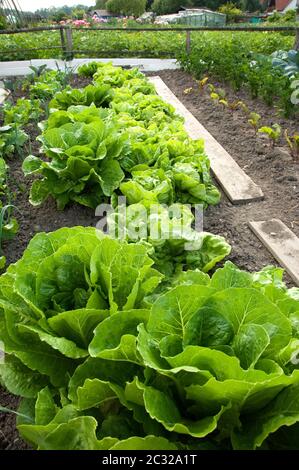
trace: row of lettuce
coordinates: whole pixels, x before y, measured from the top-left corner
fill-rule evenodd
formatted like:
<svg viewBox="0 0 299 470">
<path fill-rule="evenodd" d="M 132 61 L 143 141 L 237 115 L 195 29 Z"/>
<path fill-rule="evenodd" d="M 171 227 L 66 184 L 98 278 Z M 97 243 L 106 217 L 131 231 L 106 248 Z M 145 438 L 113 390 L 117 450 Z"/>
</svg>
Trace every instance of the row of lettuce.
<svg viewBox="0 0 299 470">
<path fill-rule="evenodd" d="M 1 380 L 12 393 L 22 396 L 18 419 L 18 429 L 27 441 L 39 449 L 155 449 L 204 449 L 298 449 L 299 393 L 298 349 L 299 289 L 288 290 L 281 280 L 283 270 L 271 268 L 252 274 L 240 270 L 230 262 L 210 276 L 198 270 L 190 270 L 181 273 L 164 285 L 161 273 L 155 269 L 144 245 L 127 243 L 100 236 L 93 228 L 62 228 L 54 233 L 36 235 L 30 243 L 22 258 L 1 277 L 1 338 L 4 342 L 7 355 L 1 369 Z"/>
<path fill-rule="evenodd" d="M 6 258 L 4 254 L 6 247 L 2 245 L 10 245 L 7 241 L 13 238 L 17 234 L 19 229 L 18 217 L 19 209 L 15 206 L 16 194 L 16 181 L 10 169 L 11 164 L 17 160 L 21 161 L 28 152 L 32 144 L 32 138 L 30 134 L 39 120 L 47 114 L 48 102 L 55 93 L 63 89 L 68 79 L 67 73 L 60 71 L 51 71 L 45 70 L 45 65 L 38 68 L 32 67 L 32 73 L 24 80 L 9 81 L 9 79 L 5 80 L 4 85 L 7 90 L 13 94 L 22 87 L 23 91 L 29 93 L 29 98 L 20 98 L 15 101 L 10 95 L 0 106 L 0 269 L 4 269 L 6 262 Z M 22 185 L 18 185 L 17 191 L 23 191 Z"/>
<path fill-rule="evenodd" d="M 182 118 L 176 115 L 172 106 L 164 102 L 155 92 L 154 88 L 138 70 L 127 71 L 107 65 L 92 63 L 81 67 L 81 73 L 90 76 L 94 75 L 94 83 L 82 89 L 67 88 L 56 94 L 49 104 L 50 114 L 47 120 L 40 124 L 43 133 L 37 138 L 41 143 L 41 149 L 47 159 L 31 155 L 24 160 L 23 167 L 25 175 L 40 175 L 32 184 L 30 200 L 33 205 L 40 205 L 49 195 L 56 200 L 58 209 L 62 210 L 67 204 L 74 202 L 95 209 L 102 203 L 112 203 L 114 213 L 110 214 L 111 221 L 124 223 L 126 231 L 123 238 L 133 241 L 137 229 L 146 233 L 139 237 L 146 240 L 152 249 L 155 261 L 161 271 L 170 275 L 179 269 L 193 267 L 207 271 L 230 252 L 230 248 L 223 238 L 207 233 L 199 233 L 190 228 L 194 219 L 190 206 L 197 204 L 203 207 L 218 203 L 220 197 L 218 189 L 212 184 L 208 159 L 204 152 L 203 142 L 191 140 L 184 128 Z M 155 214 L 158 233 L 166 228 L 172 237 L 160 235 L 157 241 L 149 234 L 153 224 L 150 212 L 154 206 L 156 210 Z M 129 204 L 126 215 L 122 217 L 122 204 Z M 162 205 L 172 206 L 172 215 Z M 192 245 L 193 249 L 184 250 L 187 242 Z M 136 231 L 129 230 L 134 223 Z M 182 205 L 188 203 L 190 207 Z"/>
<path fill-rule="evenodd" d="M 252 274 L 240 270 L 229 261 L 211 276 L 206 273 L 230 252 L 230 248 L 223 238 L 192 230 L 193 213 L 186 203 L 207 205 L 217 203 L 220 195 L 209 177 L 209 163 L 203 149 L 203 143 L 191 141 L 175 111 L 156 95 L 150 83 L 137 71 L 127 71 L 107 65 L 93 63 L 82 67 L 79 73 L 93 77 L 93 83 L 81 90 L 66 89 L 57 93 L 49 105 L 49 118 L 40 124 L 42 131 L 39 141 L 45 158 L 30 155 L 23 163 L 24 174 L 39 175 L 31 189 L 31 203 L 38 205 L 50 196 L 55 198 L 60 209 L 73 202 L 94 208 L 101 202 L 112 202 L 113 210 L 109 217 L 115 225 L 124 216 L 125 240 L 114 239 L 93 228 L 74 227 L 35 235 L 21 258 L 0 277 L 0 338 L 5 345 L 6 357 L 0 368 L 1 380 L 10 392 L 22 397 L 18 415 L 18 428 L 23 438 L 38 449 L 162 449 L 245 449 L 298 448 L 299 394 L 298 350 L 299 338 L 299 289 L 288 289 L 283 282 L 281 269 L 269 267 Z M 139 239 L 132 235 L 128 225 L 143 222 L 154 204 L 157 208 L 155 223 L 162 234 L 165 226 L 171 227 L 171 237 L 153 238 L 146 221 Z M 117 198 L 126 195 L 128 206 L 125 214 Z M 181 209 L 172 215 L 163 203 Z M 192 227 L 182 231 L 182 219 Z"/>
</svg>

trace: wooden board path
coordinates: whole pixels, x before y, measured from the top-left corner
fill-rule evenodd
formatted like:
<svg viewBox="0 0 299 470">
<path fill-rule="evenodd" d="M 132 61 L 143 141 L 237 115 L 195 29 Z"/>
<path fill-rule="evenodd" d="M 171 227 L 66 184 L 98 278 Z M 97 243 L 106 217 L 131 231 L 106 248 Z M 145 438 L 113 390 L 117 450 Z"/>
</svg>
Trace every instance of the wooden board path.
<svg viewBox="0 0 299 470">
<path fill-rule="evenodd" d="M 215 177 L 232 203 L 236 204 L 257 201 L 263 199 L 263 193 L 260 187 L 254 183 L 248 175 L 244 172 L 230 155 L 204 127 L 200 123 L 192 114 L 171 91 L 159 76 L 149 77 L 150 82 L 155 86 L 157 92 L 162 98 L 173 106 L 176 110 L 185 120 L 185 126 L 188 133 L 192 139 L 204 139 L 205 145 L 205 151 L 211 162 L 211 169 Z"/>
<path fill-rule="evenodd" d="M 286 270 L 299 287 L 299 238 L 279 219 L 272 219 L 267 221 L 253 221 L 249 222 L 250 228 L 278 261 Z"/>
</svg>

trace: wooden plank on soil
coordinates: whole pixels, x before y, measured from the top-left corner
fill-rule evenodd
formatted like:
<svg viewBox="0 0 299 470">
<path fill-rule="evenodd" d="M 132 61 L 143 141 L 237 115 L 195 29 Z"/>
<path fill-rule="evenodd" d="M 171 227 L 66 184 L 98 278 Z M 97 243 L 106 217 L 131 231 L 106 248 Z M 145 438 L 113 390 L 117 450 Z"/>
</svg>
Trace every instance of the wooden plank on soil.
<svg viewBox="0 0 299 470">
<path fill-rule="evenodd" d="M 255 234 L 284 268 L 299 287 L 299 238 L 279 219 L 272 219 L 267 221 L 253 221 L 249 222 L 249 226 Z"/>
<path fill-rule="evenodd" d="M 254 183 L 248 175 L 244 172 L 230 155 L 191 113 L 171 91 L 159 76 L 149 77 L 150 82 L 155 85 L 157 93 L 166 101 L 172 105 L 176 110 L 185 120 L 185 126 L 187 131 L 192 139 L 204 139 L 205 145 L 205 150 L 211 162 L 211 169 L 215 177 L 233 204 L 243 203 L 255 201 L 263 199 L 263 193 L 260 187 Z"/>
</svg>

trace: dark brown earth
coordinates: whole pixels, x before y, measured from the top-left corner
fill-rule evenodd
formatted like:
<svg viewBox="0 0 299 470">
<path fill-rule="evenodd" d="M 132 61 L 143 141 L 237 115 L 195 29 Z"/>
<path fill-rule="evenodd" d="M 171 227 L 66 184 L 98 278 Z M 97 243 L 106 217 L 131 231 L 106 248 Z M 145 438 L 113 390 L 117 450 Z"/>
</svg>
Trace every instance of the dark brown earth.
<svg viewBox="0 0 299 470">
<path fill-rule="evenodd" d="M 225 236 L 233 246 L 230 260 L 249 271 L 258 270 L 268 264 L 277 264 L 272 257 L 255 236 L 248 227 L 248 221 L 279 218 L 299 236 L 299 164 L 292 160 L 283 141 L 279 142 L 278 148 L 271 149 L 266 139 L 257 137 L 247 121 L 248 117 L 241 111 L 231 112 L 214 103 L 210 98 L 207 92 L 199 93 L 197 84 L 190 75 L 182 71 L 163 71 L 158 74 L 194 115 L 223 146 L 246 172 L 263 190 L 266 198 L 262 201 L 234 207 L 223 193 L 219 206 L 207 208 L 204 219 L 204 230 Z M 62 212 L 57 211 L 54 200 L 49 200 L 39 208 L 34 208 L 29 204 L 28 197 L 31 180 L 24 178 L 21 168 L 22 159 L 16 158 L 9 162 L 11 174 L 11 187 L 15 192 L 14 204 L 18 207 L 20 212 L 16 214 L 20 225 L 20 230 L 15 239 L 4 245 L 4 252 L 9 263 L 17 260 L 22 254 L 29 241 L 37 231 L 52 231 L 64 226 L 82 225 L 86 226 L 95 225 L 97 221 L 92 210 L 76 205 L 72 205 Z M 299 131 L 299 124 L 293 120 L 283 119 L 275 115 L 275 110 L 256 100 L 251 100 L 245 92 L 235 93 L 227 86 L 220 84 L 221 88 L 225 88 L 227 96 L 231 102 L 242 98 L 250 110 L 258 112 L 262 117 L 262 125 L 271 125 L 275 122 L 279 122 L 284 129 L 288 128 L 290 132 Z M 0 412 L 0 449 L 24 449 L 28 447 L 19 437 L 15 427 L 15 415 Z M 0 405 L 15 409 L 19 400 L 0 388 Z M 38 152 L 38 146 L 35 140 L 38 133 L 34 125 L 29 125 L 26 130 L 31 136 L 32 153 Z M 73 78 L 72 86 L 82 86 L 86 84 L 86 79 Z M 194 89 L 189 94 L 185 94 L 184 90 L 191 87 Z M 24 96 L 20 90 L 13 98 Z M 291 284 L 290 280 L 286 275 L 286 280 Z"/>
<path fill-rule="evenodd" d="M 243 111 L 239 110 L 232 112 L 211 100 L 208 91 L 199 92 L 197 83 L 187 72 L 176 70 L 158 72 L 159 76 L 163 79 L 169 88 L 230 154 L 245 172 L 261 187 L 265 197 L 263 201 L 256 202 L 243 205 L 232 205 L 223 193 L 220 205 L 214 207 L 210 206 L 204 214 L 204 229 L 225 236 L 232 245 L 230 260 L 249 271 L 258 270 L 268 264 L 277 264 L 271 255 L 263 246 L 248 227 L 248 221 L 263 220 L 274 218 L 279 218 L 297 235 L 299 235 L 299 163 L 294 163 L 282 138 L 274 149 L 268 144 L 268 139 L 256 134 L 247 121 L 248 117 Z M 294 120 L 280 118 L 273 107 L 269 107 L 259 100 L 252 100 L 245 91 L 236 93 L 223 83 L 219 84 L 212 81 L 215 86 L 225 89 L 228 101 L 242 100 L 248 107 L 250 111 L 258 112 L 262 116 L 261 125 L 268 126 L 279 123 L 283 129 L 289 129 L 289 133 L 299 131 L 299 123 Z M 188 94 L 183 92 L 192 86 L 193 90 Z"/>
</svg>

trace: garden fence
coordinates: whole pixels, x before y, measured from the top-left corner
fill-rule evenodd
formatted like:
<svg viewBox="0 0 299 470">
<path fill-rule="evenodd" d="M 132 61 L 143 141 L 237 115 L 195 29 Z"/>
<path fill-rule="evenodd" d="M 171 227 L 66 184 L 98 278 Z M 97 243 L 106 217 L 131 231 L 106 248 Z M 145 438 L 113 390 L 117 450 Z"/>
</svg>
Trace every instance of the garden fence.
<svg viewBox="0 0 299 470">
<path fill-rule="evenodd" d="M 191 32 L 213 31 L 228 32 L 234 31 L 253 32 L 292 32 L 296 33 L 299 29 L 299 26 L 234 26 L 210 27 L 206 26 L 202 27 L 149 27 L 145 28 L 127 27 L 96 27 L 72 28 L 71 26 L 63 25 L 45 27 L 37 27 L 22 29 L 4 30 L 0 30 L 0 35 L 8 34 L 11 35 L 25 33 L 52 31 L 57 31 L 60 35 L 60 45 L 22 49 L 22 53 L 55 49 L 60 49 L 65 60 L 70 60 L 75 56 L 79 54 L 87 56 L 90 55 L 94 56 L 103 52 L 103 51 L 89 49 L 87 50 L 74 48 L 73 39 L 73 31 L 91 31 L 96 32 L 119 31 L 120 33 L 145 32 L 153 34 L 157 32 L 185 33 L 186 37 L 186 51 L 188 54 L 191 50 Z M 20 49 L 9 49 L 5 51 L 0 51 L 0 54 L 16 54 L 20 52 Z M 121 57 L 122 51 L 113 51 L 114 53 L 118 52 Z M 139 51 L 131 51 L 133 55 Z"/>
</svg>

